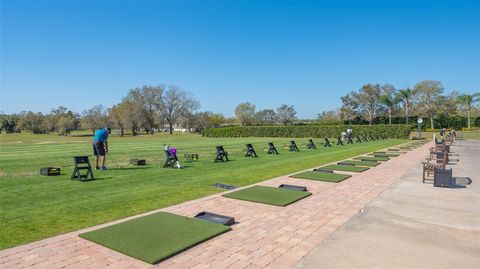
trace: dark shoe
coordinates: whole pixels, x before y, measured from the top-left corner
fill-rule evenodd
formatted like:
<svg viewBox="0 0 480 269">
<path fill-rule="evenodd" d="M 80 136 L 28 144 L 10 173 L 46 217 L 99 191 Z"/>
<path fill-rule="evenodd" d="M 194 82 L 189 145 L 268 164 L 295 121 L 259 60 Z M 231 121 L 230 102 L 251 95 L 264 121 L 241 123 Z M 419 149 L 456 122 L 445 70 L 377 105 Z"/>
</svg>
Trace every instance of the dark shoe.
<svg viewBox="0 0 480 269">
<path fill-rule="evenodd" d="M 106 166 L 104 166 L 100 169 L 103 170 L 108 170 Z"/>
<path fill-rule="evenodd" d="M 95 170 L 100 170 L 100 167 L 98 166 L 96 166 Z"/>
</svg>

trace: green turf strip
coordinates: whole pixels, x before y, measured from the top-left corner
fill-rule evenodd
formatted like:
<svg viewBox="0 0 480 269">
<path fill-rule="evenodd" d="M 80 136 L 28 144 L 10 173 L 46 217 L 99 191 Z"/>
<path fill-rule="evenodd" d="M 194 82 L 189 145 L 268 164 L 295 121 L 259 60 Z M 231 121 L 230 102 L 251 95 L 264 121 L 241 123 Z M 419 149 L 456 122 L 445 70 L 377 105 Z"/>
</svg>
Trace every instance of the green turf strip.
<svg viewBox="0 0 480 269">
<path fill-rule="evenodd" d="M 375 157 L 367 156 L 363 156 L 361 157 L 355 157 L 354 159 L 365 161 L 387 161 L 391 158 L 387 157 Z"/>
<path fill-rule="evenodd" d="M 272 187 L 262 186 L 255 186 L 233 192 L 222 195 L 225 197 L 242 200 L 279 206 L 286 206 L 299 200 L 311 195 L 311 193 L 307 192 L 297 191 Z"/>
<path fill-rule="evenodd" d="M 368 167 L 359 167 L 351 165 L 338 165 L 334 164 L 336 165 L 330 165 L 322 167 L 321 168 L 321 169 L 325 169 L 341 171 L 357 172 L 361 172 L 365 171 L 369 169 Z"/>
<path fill-rule="evenodd" d="M 369 155 L 377 157 L 396 157 L 400 155 L 398 154 L 394 154 L 378 153 L 370 153 L 372 154 L 367 154 Z"/>
<path fill-rule="evenodd" d="M 379 152 L 374 152 L 374 154 L 384 154 L 391 155 L 395 155 L 399 156 L 399 155 L 404 153 L 406 152 L 401 152 L 395 151 L 397 152 L 391 151 L 377 151 Z"/>
<path fill-rule="evenodd" d="M 164 212 L 161 212 L 124 222 L 82 234 L 78 235 L 81 237 L 127 255 L 151 264 L 155 264 L 184 250 L 197 244 L 230 230 L 230 227 L 213 223 L 207 221 L 194 219 Z"/>
<path fill-rule="evenodd" d="M 299 173 L 291 176 L 289 177 L 297 178 L 313 180 L 330 182 L 334 182 L 336 183 L 344 180 L 352 176 L 350 175 L 339 174 L 322 172 L 311 171 L 307 171 L 305 172 Z"/>
<path fill-rule="evenodd" d="M 365 161 L 349 160 L 345 160 L 347 161 L 343 161 L 340 163 L 344 163 L 351 164 L 361 166 L 365 166 L 372 167 L 381 164 L 375 161 Z"/>
</svg>

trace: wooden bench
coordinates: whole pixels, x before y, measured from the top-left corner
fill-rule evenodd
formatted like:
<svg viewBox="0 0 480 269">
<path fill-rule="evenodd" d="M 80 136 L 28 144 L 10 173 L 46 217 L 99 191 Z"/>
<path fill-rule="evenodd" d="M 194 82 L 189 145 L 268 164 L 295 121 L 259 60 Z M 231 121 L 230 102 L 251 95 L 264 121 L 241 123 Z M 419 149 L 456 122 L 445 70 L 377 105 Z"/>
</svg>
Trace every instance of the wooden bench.
<svg viewBox="0 0 480 269">
<path fill-rule="evenodd" d="M 422 182 L 424 183 L 427 181 L 432 181 L 433 183 L 433 177 L 435 169 L 440 169 L 445 170 L 446 165 L 447 161 L 446 158 L 442 159 L 434 159 L 429 158 L 425 159 L 427 160 L 426 162 L 422 162 L 423 166 L 423 175 Z"/>
</svg>

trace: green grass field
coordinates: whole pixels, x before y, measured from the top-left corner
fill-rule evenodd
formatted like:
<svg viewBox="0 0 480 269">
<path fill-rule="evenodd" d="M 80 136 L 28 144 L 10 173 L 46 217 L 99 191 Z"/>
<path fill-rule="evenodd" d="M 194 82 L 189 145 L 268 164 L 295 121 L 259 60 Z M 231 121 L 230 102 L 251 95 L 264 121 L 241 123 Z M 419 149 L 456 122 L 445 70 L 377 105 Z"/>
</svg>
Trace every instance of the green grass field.
<svg viewBox="0 0 480 269">
<path fill-rule="evenodd" d="M 302 152 L 290 152 L 282 145 L 288 145 L 291 138 L 206 138 L 192 134 L 176 134 L 172 136 L 163 133 L 138 137 L 125 137 L 111 136 L 110 141 L 111 156 L 118 164 L 127 165 L 130 158 L 145 158 L 148 166 L 140 168 L 130 167 L 105 171 L 93 171 L 98 180 L 86 182 L 71 181 L 70 177 L 73 167 L 72 157 L 78 155 L 92 156 L 91 137 L 62 137 L 53 135 L 12 134 L 0 136 L 0 218 L 0 249 L 6 248 L 148 211 L 169 206 L 222 191 L 210 186 L 218 182 L 239 186 L 243 186 L 324 164 L 333 162 L 374 151 L 406 142 L 406 140 L 387 140 L 327 148 L 321 147 L 317 150 L 307 150 L 304 146 L 307 142 L 307 138 L 295 139 Z M 179 159 L 183 159 L 183 153 L 199 153 L 200 159 L 195 162 L 183 163 L 187 168 L 179 170 L 161 167 L 164 160 L 163 143 L 177 147 Z M 214 163 L 215 145 L 224 145 L 232 161 L 225 163 Z M 62 175 L 55 177 L 39 176 L 39 168 L 45 166 L 59 166 L 62 170 Z M 246 143 L 253 143 L 259 158 L 243 158 L 243 149 Z M 280 155 L 266 155 L 265 149 L 270 141 L 275 143 Z M 111 168 L 113 163 L 107 162 Z"/>
</svg>

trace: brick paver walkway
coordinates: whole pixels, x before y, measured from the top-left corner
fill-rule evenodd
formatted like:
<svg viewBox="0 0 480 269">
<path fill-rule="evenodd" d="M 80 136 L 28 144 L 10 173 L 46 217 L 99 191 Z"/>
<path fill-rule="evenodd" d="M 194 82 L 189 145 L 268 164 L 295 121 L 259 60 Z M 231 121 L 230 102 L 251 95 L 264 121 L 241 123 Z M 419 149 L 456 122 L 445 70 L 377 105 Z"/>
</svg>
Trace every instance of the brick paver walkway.
<svg viewBox="0 0 480 269">
<path fill-rule="evenodd" d="M 307 186 L 313 195 L 286 207 L 279 207 L 225 198 L 217 194 L 144 214 L 39 241 L 5 250 L 0 251 L 0 265 L 1 269 L 14 268 L 196 268 L 290 268 L 347 221 L 411 168 L 425 157 L 427 148 L 432 144 L 428 144 L 356 175 L 338 184 L 281 177 L 259 183 L 259 185 L 276 186 L 282 183 Z M 78 237 L 81 233 L 159 211 L 165 211 L 191 217 L 201 211 L 209 211 L 234 217 L 239 224 L 232 226 L 233 230 L 194 247 L 173 257 L 153 266 Z"/>
</svg>

